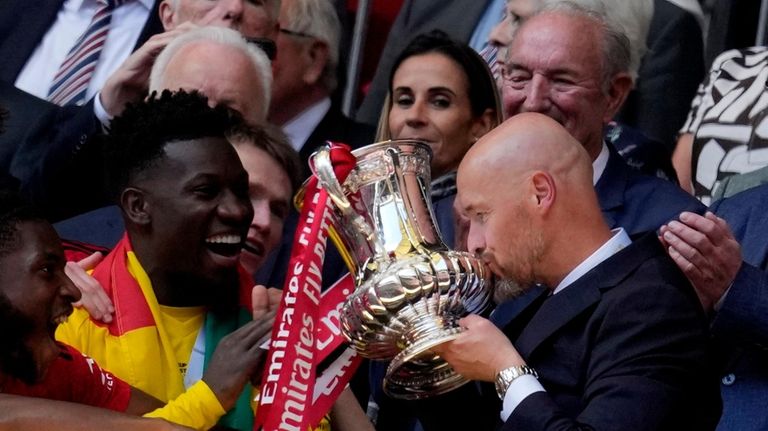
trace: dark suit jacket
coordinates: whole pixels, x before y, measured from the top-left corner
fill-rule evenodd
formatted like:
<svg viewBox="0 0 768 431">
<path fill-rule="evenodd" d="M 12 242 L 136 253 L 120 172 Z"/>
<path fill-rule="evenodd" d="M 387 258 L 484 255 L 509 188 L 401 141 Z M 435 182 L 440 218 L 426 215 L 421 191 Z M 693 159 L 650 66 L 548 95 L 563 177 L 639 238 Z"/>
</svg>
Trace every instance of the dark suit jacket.
<svg viewBox="0 0 768 431">
<path fill-rule="evenodd" d="M 378 123 L 383 104 L 388 88 L 388 81 L 391 69 L 396 58 L 415 36 L 436 29 L 442 30 L 458 41 L 468 43 L 477 24 L 491 0 L 405 0 L 396 19 L 391 28 L 375 74 L 367 95 L 363 101 L 356 115 L 357 120 L 364 123 L 374 125 Z"/>
<path fill-rule="evenodd" d="M 669 156 L 674 149 L 677 133 L 683 125 L 690 109 L 690 104 L 705 73 L 702 29 L 693 14 L 666 0 L 654 0 L 654 11 L 647 37 L 648 51 L 642 60 L 636 88 L 631 92 L 616 119 L 639 129 L 648 137 L 663 144 L 666 150 L 662 154 Z"/>
<path fill-rule="evenodd" d="M 684 277 L 651 232 L 594 268 L 558 294 L 546 299 L 546 293 L 523 309 L 503 330 L 527 363 L 538 371 L 540 382 L 547 392 L 532 393 L 521 402 L 503 426 L 502 430 L 557 430 L 578 429 L 617 430 L 713 430 L 719 416 L 720 406 L 716 377 L 707 360 L 708 331 L 706 318 L 692 289 Z M 432 407 L 442 405 L 439 410 L 423 411 L 425 429 L 485 429 L 476 425 L 498 416 L 501 406 L 492 387 L 484 385 L 480 388 L 486 397 L 482 402 L 473 385 L 468 385 L 456 392 L 463 392 L 461 399 L 449 394 L 458 405 L 431 400 Z"/>
<path fill-rule="evenodd" d="M 743 264 L 712 324 L 712 328 L 725 363 L 721 378 L 721 391 L 723 399 L 723 415 L 718 430 L 768 430 L 768 412 L 765 408 L 766 395 L 768 391 L 768 323 L 768 239 L 768 185 L 763 185 L 714 203 L 710 209 L 727 221 L 735 236 L 742 246 Z"/>
<path fill-rule="evenodd" d="M 47 213 L 50 218 L 59 219 L 93 207 L 97 202 L 91 202 L 99 181 L 92 181 L 94 163 L 90 139 L 99 129 L 99 124 L 94 115 L 92 101 L 80 107 L 59 107 L 14 88 L 13 84 L 24 65 L 55 20 L 64 0 L 6 0 L 0 10 L 0 67 L 0 104 L 10 111 L 6 134 L 0 134 L 0 168 L 21 180 L 22 191 Z M 141 45 L 152 35 L 163 31 L 159 17 L 157 0 L 142 31 L 135 47 L 125 47 L 132 50 Z M 88 193 L 83 193 L 84 187 L 88 189 Z"/>
<path fill-rule="evenodd" d="M 652 176 L 642 174 L 629 167 L 609 143 L 610 156 L 606 168 L 595 186 L 600 206 L 607 223 L 611 228 L 622 227 L 631 235 L 657 229 L 663 224 L 676 217 L 683 211 L 703 213 L 706 208 L 696 199 L 671 182 Z"/>
</svg>

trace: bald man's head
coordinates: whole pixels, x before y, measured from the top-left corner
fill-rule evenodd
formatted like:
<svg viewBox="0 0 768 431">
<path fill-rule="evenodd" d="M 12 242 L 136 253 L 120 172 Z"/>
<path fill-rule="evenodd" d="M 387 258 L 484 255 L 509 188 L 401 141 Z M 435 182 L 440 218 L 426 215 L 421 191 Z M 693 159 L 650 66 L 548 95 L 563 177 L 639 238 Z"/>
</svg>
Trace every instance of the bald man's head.
<svg viewBox="0 0 768 431">
<path fill-rule="evenodd" d="M 481 172 L 493 167 L 498 169 L 499 173 L 506 177 L 519 176 L 531 171 L 542 170 L 561 176 L 587 176 L 591 187 L 592 168 L 590 158 L 582 146 L 558 123 L 545 115 L 536 113 L 522 113 L 508 120 L 486 135 L 472 147 L 465 157 L 462 165 L 466 164 L 465 170 L 471 167 Z"/>
<path fill-rule="evenodd" d="M 560 124 L 544 115 L 535 113 L 525 113 L 513 117 L 486 135 L 471 148 L 460 165 L 457 178 L 458 192 L 456 203 L 458 211 L 470 219 L 468 250 L 480 253 L 496 274 L 512 279 L 522 284 L 540 281 L 538 267 L 548 250 L 553 238 L 572 227 L 577 230 L 590 219 L 601 219 L 600 211 L 592 184 L 591 160 L 586 151 Z"/>
</svg>

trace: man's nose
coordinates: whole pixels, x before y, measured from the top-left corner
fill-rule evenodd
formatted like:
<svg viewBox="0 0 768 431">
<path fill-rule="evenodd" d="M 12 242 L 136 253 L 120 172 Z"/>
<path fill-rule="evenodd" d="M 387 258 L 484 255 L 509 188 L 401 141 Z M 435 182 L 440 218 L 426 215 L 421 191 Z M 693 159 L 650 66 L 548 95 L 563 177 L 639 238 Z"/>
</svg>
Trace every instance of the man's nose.
<svg viewBox="0 0 768 431">
<path fill-rule="evenodd" d="M 229 21 L 238 22 L 242 19 L 244 8 L 244 0 L 218 0 L 222 11 L 222 17 L 225 21 Z"/>
<path fill-rule="evenodd" d="M 527 112 L 535 112 L 544 113 L 548 110 L 549 104 L 549 82 L 546 77 L 536 74 L 535 73 L 526 87 L 525 100 L 523 104 L 523 110 Z"/>
<path fill-rule="evenodd" d="M 60 296 L 70 303 L 75 302 L 80 300 L 82 295 L 80 290 L 76 287 L 69 277 L 62 271 L 61 278 L 61 285 L 59 291 Z"/>
<path fill-rule="evenodd" d="M 240 198 L 235 192 L 229 191 L 222 199 L 218 207 L 218 212 L 220 216 L 226 220 L 236 223 L 239 223 L 246 219 L 249 221 L 252 216 L 251 202 Z"/>
<path fill-rule="evenodd" d="M 474 223 L 470 222 L 469 229 L 467 236 L 467 249 L 471 252 L 479 256 L 483 253 L 485 246 L 483 238 L 477 227 L 473 227 Z"/>
<path fill-rule="evenodd" d="M 271 218 L 271 211 L 268 202 L 262 201 L 252 201 L 254 212 L 253 218 L 251 223 L 251 227 L 260 230 L 265 231 L 269 229 Z"/>
</svg>

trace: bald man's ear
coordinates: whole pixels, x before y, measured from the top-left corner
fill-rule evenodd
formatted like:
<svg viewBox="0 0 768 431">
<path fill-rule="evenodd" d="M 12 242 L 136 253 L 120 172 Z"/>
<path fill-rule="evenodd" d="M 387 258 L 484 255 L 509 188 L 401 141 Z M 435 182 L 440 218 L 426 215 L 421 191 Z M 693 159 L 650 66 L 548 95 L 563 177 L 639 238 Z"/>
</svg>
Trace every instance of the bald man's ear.
<svg viewBox="0 0 768 431">
<path fill-rule="evenodd" d="M 130 222 L 136 225 L 145 226 L 151 222 L 151 217 L 149 209 L 150 206 L 148 202 L 145 194 L 142 190 L 128 186 L 120 195 L 120 205 L 124 214 Z"/>
<path fill-rule="evenodd" d="M 159 16 L 164 29 L 166 31 L 173 29 L 176 25 L 175 26 L 174 20 L 175 12 L 171 4 L 171 0 L 163 0 L 159 6 Z"/>
<path fill-rule="evenodd" d="M 612 120 L 620 109 L 634 85 L 634 81 L 628 73 L 619 73 L 612 78 L 607 94 L 608 100 L 608 108 L 602 121 L 606 124 Z"/>
<path fill-rule="evenodd" d="M 316 84 L 322 77 L 323 72 L 329 60 L 329 47 L 325 42 L 318 40 L 314 40 L 309 47 L 305 55 L 307 55 L 309 60 L 303 76 L 304 82 L 310 85 Z"/>
<path fill-rule="evenodd" d="M 533 210 L 541 214 L 546 214 L 555 202 L 557 190 L 554 179 L 548 172 L 538 171 L 531 176 L 530 183 L 531 194 L 530 197 L 531 204 L 536 208 Z"/>
</svg>

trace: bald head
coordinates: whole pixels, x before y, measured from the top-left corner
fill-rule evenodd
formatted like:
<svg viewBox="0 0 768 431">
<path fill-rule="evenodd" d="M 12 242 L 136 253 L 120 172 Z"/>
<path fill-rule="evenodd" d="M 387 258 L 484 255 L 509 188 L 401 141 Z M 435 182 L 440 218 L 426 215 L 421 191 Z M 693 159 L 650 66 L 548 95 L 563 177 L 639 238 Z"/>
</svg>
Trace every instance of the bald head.
<svg viewBox="0 0 768 431">
<path fill-rule="evenodd" d="M 603 240 L 610 232 L 603 221 L 592 183 L 591 160 L 586 151 L 558 122 L 542 114 L 524 113 L 511 118 L 479 140 L 466 155 L 459 167 L 457 180 L 458 192 L 456 203 L 458 211 L 471 221 L 467 243 L 468 249 L 481 255 L 495 273 L 524 285 L 534 282 L 551 282 L 561 275 L 559 261 L 578 261 L 584 250 L 592 250 L 595 243 Z"/>
<path fill-rule="evenodd" d="M 588 188 L 592 188 L 592 170 L 591 159 L 582 146 L 556 121 L 542 114 L 532 113 L 523 113 L 509 119 L 487 134 L 472 147 L 463 160 L 459 171 L 460 177 L 462 171 L 493 172 L 493 176 L 501 175 L 505 181 L 518 179 L 533 171 L 542 171 L 551 173 L 556 179 L 562 179 L 574 184 L 584 183 Z"/>
</svg>

